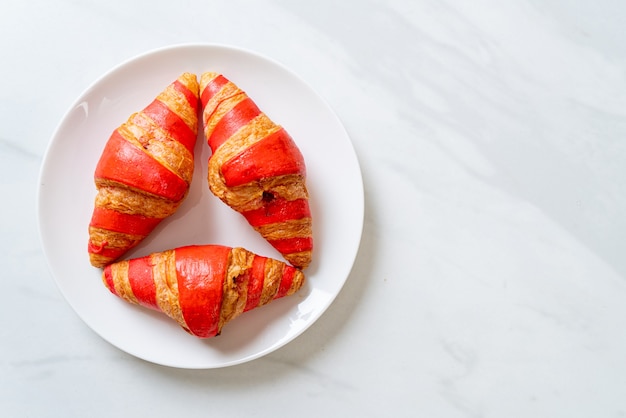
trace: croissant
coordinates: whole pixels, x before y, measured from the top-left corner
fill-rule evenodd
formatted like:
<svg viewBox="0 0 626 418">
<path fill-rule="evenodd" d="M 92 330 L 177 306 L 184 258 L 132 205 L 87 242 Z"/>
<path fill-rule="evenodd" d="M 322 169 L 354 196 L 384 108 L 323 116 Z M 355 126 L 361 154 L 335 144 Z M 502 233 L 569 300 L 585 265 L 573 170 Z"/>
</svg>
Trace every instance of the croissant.
<svg viewBox="0 0 626 418">
<path fill-rule="evenodd" d="M 222 75 L 208 71 L 200 76 L 200 92 L 204 132 L 212 152 L 209 162 L 208 181 L 210 190 L 225 203 L 242 214 L 255 229 L 294 266 L 302 269 L 308 266 L 311 261 L 313 247 L 312 224 L 308 193 L 305 182 L 306 170 L 304 159 L 296 144 L 284 128 L 271 121 L 241 89 Z"/>
<path fill-rule="evenodd" d="M 194 150 L 198 129 L 199 89 L 196 74 L 184 73 L 166 88 L 143 110 L 130 116 L 128 120 L 114 131 L 107 142 L 95 170 L 94 180 L 98 190 L 89 227 L 88 251 L 91 264 L 96 267 L 102 267 L 117 259 L 144 239 L 162 220 L 175 212 L 188 193 L 194 168 Z"/>
<path fill-rule="evenodd" d="M 223 326 L 244 312 L 266 304 L 276 299 L 293 294 L 301 287 L 305 279 L 301 271 L 283 262 L 257 255 L 244 249 L 213 245 L 199 245 L 182 247 L 139 258 L 112 263 L 104 268 L 102 278 L 105 285 L 112 293 L 129 302 L 162 312 L 174 320 L 189 333 L 200 338 L 209 338 L 220 334 Z"/>
</svg>

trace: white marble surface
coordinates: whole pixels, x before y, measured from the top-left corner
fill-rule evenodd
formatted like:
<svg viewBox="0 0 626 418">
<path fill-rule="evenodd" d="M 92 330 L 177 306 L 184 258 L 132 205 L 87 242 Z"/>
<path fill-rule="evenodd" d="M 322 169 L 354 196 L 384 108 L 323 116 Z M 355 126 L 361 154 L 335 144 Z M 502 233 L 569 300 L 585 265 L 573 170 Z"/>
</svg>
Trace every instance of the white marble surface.
<svg viewBox="0 0 626 418">
<path fill-rule="evenodd" d="M 2 303 L 0 307 L 0 406 L 3 416 L 314 416 L 535 417 L 626 417 L 626 101 L 626 3 L 619 1 L 514 0 L 268 1 L 7 1 L 0 4 L 0 154 Z M 69 106 L 85 88 L 113 66 L 140 53 L 168 45 L 197 42 L 228 44 L 262 53 L 289 67 L 320 93 L 337 112 L 351 137 L 363 170 L 366 209 L 362 245 L 351 275 L 332 307 L 307 331 L 288 345 L 265 357 L 239 366 L 203 371 L 178 370 L 150 364 L 119 351 L 92 332 L 64 301 L 48 269 L 39 242 L 36 220 L 36 193 L 40 165 L 52 133 Z"/>
</svg>

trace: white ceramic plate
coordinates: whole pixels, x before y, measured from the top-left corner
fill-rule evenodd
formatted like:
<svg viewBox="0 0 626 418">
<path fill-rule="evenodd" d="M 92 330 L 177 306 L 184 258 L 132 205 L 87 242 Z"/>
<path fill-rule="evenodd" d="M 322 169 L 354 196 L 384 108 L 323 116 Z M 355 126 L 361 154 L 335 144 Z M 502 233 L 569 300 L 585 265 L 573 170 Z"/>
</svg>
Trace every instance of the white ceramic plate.
<svg viewBox="0 0 626 418">
<path fill-rule="evenodd" d="M 51 270 L 64 297 L 90 328 L 119 349 L 150 362 L 179 368 L 217 368 L 245 362 L 270 353 L 294 339 L 315 322 L 333 301 L 348 277 L 358 250 L 363 225 L 364 203 L 361 173 L 353 147 L 341 123 L 324 101 L 298 77 L 272 60 L 244 50 L 217 45 L 186 45 L 162 49 L 139 56 L 111 70 L 84 92 L 66 114 L 52 138 L 41 169 L 38 199 L 39 228 L 44 251 Z M 87 251 L 87 231 L 96 191 L 93 181 L 93 172 L 105 143 L 112 131 L 132 113 L 145 107 L 165 87 L 185 71 L 200 74 L 205 71 L 220 71 L 244 90 L 271 119 L 283 125 L 295 140 L 305 157 L 314 228 L 315 251 L 313 261 L 306 271 L 307 284 L 299 293 L 246 313 L 226 325 L 219 337 L 203 340 L 188 335 L 174 321 L 159 313 L 126 303 L 109 292 L 101 283 L 101 271 L 89 265 Z M 207 163 L 210 151 L 201 134 L 196 147 L 196 170 L 189 195 L 176 214 L 161 223 L 141 245 L 128 254 L 128 258 L 185 245 L 210 243 L 243 247 L 262 255 L 282 259 L 280 255 L 255 232 L 241 216 L 227 207 L 211 194 L 206 183 Z"/>
</svg>

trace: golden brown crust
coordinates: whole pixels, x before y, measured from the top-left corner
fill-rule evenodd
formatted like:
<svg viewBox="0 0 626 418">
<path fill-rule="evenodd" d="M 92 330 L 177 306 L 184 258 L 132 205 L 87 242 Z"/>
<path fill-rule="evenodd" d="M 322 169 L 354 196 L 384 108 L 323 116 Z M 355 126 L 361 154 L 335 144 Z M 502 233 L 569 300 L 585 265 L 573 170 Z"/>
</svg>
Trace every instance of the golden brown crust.
<svg viewBox="0 0 626 418">
<path fill-rule="evenodd" d="M 107 241 L 107 245 L 112 248 L 122 248 L 126 246 L 131 245 L 137 241 L 142 239 L 142 236 L 129 234 L 107 230 L 105 230 L 95 227 L 89 227 L 89 231 L 93 238 L 92 242 L 101 241 Z"/>
<path fill-rule="evenodd" d="M 288 175 L 272 177 L 255 182 L 233 187 L 226 187 L 223 180 L 219 166 L 209 161 L 209 186 L 212 192 L 225 203 L 238 212 L 243 212 L 258 209 L 263 207 L 264 203 L 263 199 L 264 193 L 270 193 L 275 196 L 283 198 L 287 200 L 308 199 L 308 192 L 301 175 Z"/>
<path fill-rule="evenodd" d="M 254 254 L 242 248 L 233 248 L 230 253 L 228 266 L 223 286 L 223 298 L 220 313 L 220 319 L 218 327 L 218 334 L 221 330 L 223 325 L 240 315 L 244 310 L 247 298 L 248 276 L 248 271 L 252 266 Z"/>
<path fill-rule="evenodd" d="M 99 254 L 91 253 L 89 253 L 89 259 L 92 266 L 97 267 L 99 268 L 104 267 L 108 264 L 111 263 L 111 258 L 107 256 Z M 99 242 L 98 245 L 102 245 Z"/>
<path fill-rule="evenodd" d="M 151 261 L 153 265 L 153 274 L 156 290 L 156 297 L 158 308 L 171 318 L 178 322 L 183 328 L 188 329 L 188 327 L 183 316 L 179 301 L 178 282 L 176 267 L 175 254 L 175 250 L 167 250 L 169 251 L 151 254 Z"/>
<path fill-rule="evenodd" d="M 108 248 L 115 249 L 120 249 L 131 248 L 137 245 L 145 237 L 138 235 L 134 235 L 102 229 L 90 226 L 88 230 L 90 235 L 90 242 L 98 246 L 106 244 Z M 103 267 L 110 262 L 110 258 L 96 253 L 89 253 L 90 263 L 94 266 L 99 267 Z"/>
<path fill-rule="evenodd" d="M 286 260 L 291 264 L 295 266 L 301 266 L 300 269 L 305 269 L 310 263 L 312 259 L 312 251 L 309 250 L 305 251 L 297 252 L 284 255 Z"/>
<path fill-rule="evenodd" d="M 166 131 L 154 124 L 154 122 L 143 113 L 139 112 L 131 116 L 128 121 L 123 124 L 118 128 L 118 132 L 128 141 L 145 150 L 145 152 L 164 166 L 187 182 L 188 184 L 191 182 L 194 168 L 194 162 L 192 153 L 182 144 L 172 138 Z"/>
<path fill-rule="evenodd" d="M 165 90 L 158 95 L 156 99 L 164 103 L 167 103 L 171 110 L 180 117 L 193 132 L 197 132 L 198 124 L 197 114 L 188 104 L 185 96 L 171 85 L 169 85 Z M 177 80 L 187 87 L 191 92 L 198 92 L 199 86 L 196 74 L 192 73 L 183 73 Z"/>
<path fill-rule="evenodd" d="M 265 266 L 265 279 L 260 301 L 259 306 L 264 305 L 272 301 L 278 290 L 283 274 L 284 265 L 285 264 L 273 259 L 267 259 Z"/>
<path fill-rule="evenodd" d="M 102 208 L 114 210 L 118 212 L 132 215 L 137 214 L 152 218 L 164 218 L 175 212 L 182 202 L 173 202 L 164 198 L 148 194 L 136 189 L 133 189 L 112 181 L 102 180 L 98 181 L 99 189 L 95 199 L 95 206 Z"/>
<path fill-rule="evenodd" d="M 137 304 L 138 302 L 133 292 L 128 279 L 128 271 L 129 263 L 125 261 L 119 264 L 112 272 L 115 292 L 122 298 L 131 303 Z"/>
<path fill-rule="evenodd" d="M 312 234 L 310 218 L 301 218 L 303 219 L 290 220 L 278 223 L 270 224 L 254 228 L 259 232 L 268 240 L 279 240 L 287 237 L 294 238 L 308 237 Z"/>
<path fill-rule="evenodd" d="M 305 277 L 301 270 L 296 270 L 290 287 L 285 296 L 288 296 L 293 294 L 299 290 L 302 286 L 304 284 L 305 278 Z"/>
<path fill-rule="evenodd" d="M 246 95 L 230 82 L 227 87 L 210 99 L 206 108 L 212 111 L 203 113 L 204 131 L 206 138 L 210 137 L 217 124 L 223 116 L 239 103 L 246 98 Z"/>
</svg>

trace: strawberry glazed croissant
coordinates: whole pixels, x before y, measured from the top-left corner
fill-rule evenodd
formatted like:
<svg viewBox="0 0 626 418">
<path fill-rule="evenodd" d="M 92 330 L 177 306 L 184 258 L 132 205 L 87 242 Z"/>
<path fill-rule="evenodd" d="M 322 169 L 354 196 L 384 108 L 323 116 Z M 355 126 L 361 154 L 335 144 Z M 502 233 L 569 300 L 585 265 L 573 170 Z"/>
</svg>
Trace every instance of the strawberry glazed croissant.
<svg viewBox="0 0 626 418">
<path fill-rule="evenodd" d="M 200 96 L 203 109 L 202 118 L 206 138 L 213 153 L 209 161 L 208 183 L 211 191 L 225 203 L 242 214 L 255 229 L 294 266 L 303 269 L 310 264 L 313 246 L 312 223 L 305 178 L 306 172 L 304 159 L 296 144 L 284 128 L 272 122 L 240 88 L 220 74 L 208 72 L 200 76 Z"/>
<path fill-rule="evenodd" d="M 102 267 L 117 259 L 144 239 L 162 220 L 175 212 L 188 192 L 194 168 L 194 150 L 198 129 L 199 90 L 196 74 L 184 73 L 164 90 L 143 110 L 130 116 L 128 120 L 114 131 L 106 144 L 96 168 L 94 178 L 98 190 L 89 227 L 88 251 L 91 264 L 96 267 Z"/>
<path fill-rule="evenodd" d="M 137 258 L 113 263 L 104 268 L 102 277 L 105 285 L 111 292 L 129 302 L 162 312 L 174 320 L 189 333 L 200 338 L 207 338 L 219 335 L 224 325 L 242 313 L 266 304 L 276 299 L 293 294 L 300 289 L 305 279 L 301 271 L 282 262 L 254 254 L 242 248 L 234 248 L 212 245 L 182 247 Z"/>
</svg>

